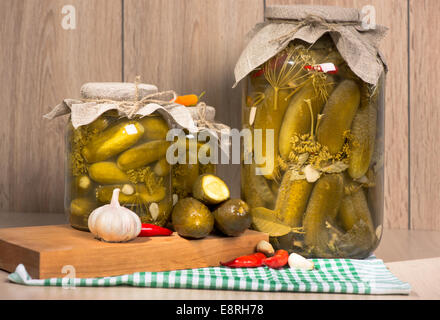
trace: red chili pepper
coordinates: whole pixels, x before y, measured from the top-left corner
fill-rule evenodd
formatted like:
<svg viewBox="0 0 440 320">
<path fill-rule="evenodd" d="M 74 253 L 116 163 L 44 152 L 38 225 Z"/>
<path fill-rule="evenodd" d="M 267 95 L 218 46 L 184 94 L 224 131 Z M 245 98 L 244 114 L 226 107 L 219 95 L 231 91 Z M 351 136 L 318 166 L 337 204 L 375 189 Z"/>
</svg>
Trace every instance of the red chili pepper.
<svg viewBox="0 0 440 320">
<path fill-rule="evenodd" d="M 271 268 L 279 268 L 283 267 L 287 264 L 288 260 L 289 254 L 286 250 L 277 250 L 274 255 L 274 256 L 264 259 L 263 264 Z"/>
<path fill-rule="evenodd" d="M 174 231 L 153 224 L 149 224 L 143 223 L 141 229 L 141 233 L 140 231 L 139 237 L 162 236 L 170 236 L 173 232 Z"/>
<path fill-rule="evenodd" d="M 263 253 L 255 253 L 255 254 L 244 256 L 239 257 L 230 261 L 224 263 L 220 262 L 221 265 L 224 266 L 235 268 L 244 267 L 259 267 L 263 265 L 263 260 L 267 258 L 266 257 Z"/>
</svg>

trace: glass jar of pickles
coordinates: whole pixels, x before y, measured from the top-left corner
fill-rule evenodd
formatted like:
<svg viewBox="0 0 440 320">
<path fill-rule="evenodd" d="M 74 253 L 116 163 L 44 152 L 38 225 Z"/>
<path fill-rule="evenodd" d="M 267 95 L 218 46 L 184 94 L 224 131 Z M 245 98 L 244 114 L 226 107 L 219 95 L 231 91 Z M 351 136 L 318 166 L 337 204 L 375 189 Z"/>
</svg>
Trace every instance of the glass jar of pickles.
<svg viewBox="0 0 440 320">
<path fill-rule="evenodd" d="M 166 140 L 166 135 L 168 131 L 168 124 L 160 115 L 149 115 L 142 118 L 135 118 L 131 120 L 119 117 L 117 113 L 110 111 L 105 113 L 93 122 L 75 129 L 70 122 L 67 134 L 67 170 L 65 206 L 70 218 L 71 225 L 78 229 L 87 230 L 88 216 L 95 208 L 110 202 L 114 188 L 120 188 L 119 202 L 139 215 L 142 222 L 163 225 L 167 222 L 172 207 L 171 188 L 171 169 L 166 159 L 166 152 L 169 144 Z"/>
<path fill-rule="evenodd" d="M 280 11 L 279 7 L 268 10 L 269 19 L 265 26 L 254 36 L 244 55 L 258 47 L 258 39 L 263 39 L 262 32 L 267 34 L 270 40 L 288 43 L 263 63 L 246 73 L 244 84 L 242 115 L 243 127 L 253 131 L 252 161 L 242 164 L 242 198 L 252 207 L 253 227 L 258 230 L 269 233 L 272 244 L 277 248 L 299 253 L 307 257 L 323 257 L 366 258 L 376 247 L 381 239 L 383 215 L 384 87 L 385 79 L 385 66 L 377 57 L 378 67 L 370 78 L 361 73 L 352 56 L 344 60 L 341 50 L 346 55 L 330 32 L 317 33 L 315 28 L 329 28 L 329 20 L 333 22 L 332 31 L 339 25 L 336 18 L 323 15 L 321 19 L 313 18 L 314 24 L 307 22 L 313 11 L 313 7 L 286 8 Z M 309 43 L 294 36 L 306 26 L 314 37 Z M 282 22 L 287 29 L 280 34 L 270 34 L 265 28 L 279 28 Z M 357 18 L 353 12 L 353 25 Z M 270 46 L 264 42 L 259 46 Z M 291 16 L 294 20 L 286 22 Z"/>
<path fill-rule="evenodd" d="M 166 139 L 167 134 L 173 123 L 165 108 L 158 104 L 163 100 L 164 104 L 169 104 L 172 99 L 168 94 L 159 92 L 155 86 L 136 83 L 86 83 L 81 89 L 82 99 L 66 99 L 44 117 L 51 119 L 66 114 L 70 114 L 66 134 L 66 151 L 65 210 L 69 217 L 72 227 L 82 230 L 88 230 L 88 217 L 95 208 L 110 203 L 114 188 L 120 188 L 119 203 L 139 215 L 142 222 L 156 224 L 162 226 L 168 222 L 172 208 L 171 167 L 165 156 L 170 143 Z"/>
</svg>

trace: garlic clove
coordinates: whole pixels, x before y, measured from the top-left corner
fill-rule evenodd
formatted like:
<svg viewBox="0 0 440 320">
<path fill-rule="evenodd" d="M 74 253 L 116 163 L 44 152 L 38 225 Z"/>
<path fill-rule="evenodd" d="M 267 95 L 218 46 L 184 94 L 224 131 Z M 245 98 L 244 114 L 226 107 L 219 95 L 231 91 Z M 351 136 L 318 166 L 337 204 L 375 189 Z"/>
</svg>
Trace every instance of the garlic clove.
<svg viewBox="0 0 440 320">
<path fill-rule="evenodd" d="M 122 187 L 121 192 L 126 195 L 133 195 L 135 192 L 134 187 L 132 185 L 128 184 L 124 184 Z"/>
<path fill-rule="evenodd" d="M 318 180 L 320 176 L 320 172 L 319 171 L 315 169 L 310 165 L 310 164 L 306 166 L 303 171 L 305 175 L 306 179 L 309 183 L 312 183 Z"/>
<path fill-rule="evenodd" d="M 178 195 L 177 194 L 173 194 L 172 196 L 173 206 L 176 205 L 179 199 Z"/>
<path fill-rule="evenodd" d="M 313 270 L 314 268 L 314 263 L 298 254 L 292 252 L 289 256 L 288 261 L 290 268 L 296 269 L 309 270 Z"/>
<path fill-rule="evenodd" d="M 274 253 L 274 249 L 272 245 L 268 242 L 264 240 L 262 240 L 257 244 L 256 251 L 259 252 L 263 253 L 266 255 L 273 255 Z"/>
<path fill-rule="evenodd" d="M 158 204 L 153 202 L 154 203 L 151 203 L 149 207 L 149 211 L 153 221 L 156 221 L 158 217 L 159 213 L 159 208 Z"/>
<path fill-rule="evenodd" d="M 253 106 L 250 111 L 249 118 L 249 125 L 252 126 L 255 120 L 256 113 L 257 109 L 255 106 Z"/>
</svg>

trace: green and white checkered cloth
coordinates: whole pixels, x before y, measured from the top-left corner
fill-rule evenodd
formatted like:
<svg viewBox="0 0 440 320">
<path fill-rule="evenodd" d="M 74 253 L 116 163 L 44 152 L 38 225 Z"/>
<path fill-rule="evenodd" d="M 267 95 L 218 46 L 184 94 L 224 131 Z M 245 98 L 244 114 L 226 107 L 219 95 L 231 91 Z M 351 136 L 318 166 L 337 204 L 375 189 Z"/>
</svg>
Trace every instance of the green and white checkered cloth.
<svg viewBox="0 0 440 320">
<path fill-rule="evenodd" d="M 39 280 L 31 278 L 21 263 L 14 272 L 7 276 L 9 280 L 16 283 L 33 286 L 58 286 L 69 287 L 76 286 L 91 287 L 105 287 L 123 285 L 138 287 L 206 289 L 221 290 L 271 291 L 302 292 L 340 293 L 359 294 L 409 294 L 411 289 L 410 285 L 399 280 L 387 269 L 382 260 L 373 256 L 365 260 L 345 259 L 311 259 L 315 264 L 315 269 L 310 271 L 290 269 L 288 267 L 276 270 L 265 267 L 253 268 L 241 268 L 215 267 L 159 272 L 138 272 L 133 274 L 99 278 L 52 278 Z"/>
</svg>

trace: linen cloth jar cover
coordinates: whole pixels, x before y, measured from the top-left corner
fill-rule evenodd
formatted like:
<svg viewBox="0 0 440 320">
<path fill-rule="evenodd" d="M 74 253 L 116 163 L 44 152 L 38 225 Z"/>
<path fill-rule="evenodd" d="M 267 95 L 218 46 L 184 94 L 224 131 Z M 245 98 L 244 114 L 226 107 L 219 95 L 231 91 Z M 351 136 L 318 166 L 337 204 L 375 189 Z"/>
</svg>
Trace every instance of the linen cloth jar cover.
<svg viewBox="0 0 440 320">
<path fill-rule="evenodd" d="M 173 166 L 169 164 L 166 158 L 166 152 L 171 143 L 165 139 L 170 128 L 184 129 L 189 135 L 204 129 L 203 124 L 212 123 L 210 127 L 220 125 L 214 122 L 215 109 L 202 103 L 197 106 L 188 108 L 173 102 L 177 94 L 172 91 L 161 92 L 153 85 L 137 83 L 110 83 L 85 83 L 81 89 L 82 99 L 66 99 L 43 117 L 50 119 L 70 113 L 66 135 L 66 150 L 65 210 L 73 227 L 82 230 L 88 230 L 88 217 L 95 208 L 110 202 L 114 188 L 121 188 L 119 202 L 139 215 L 143 223 L 151 223 L 163 226 L 168 222 L 174 202 L 177 200 L 172 188 Z"/>
<path fill-rule="evenodd" d="M 322 257 L 365 258 L 376 248 L 381 238 L 384 206 L 384 174 L 383 163 L 384 141 L 384 92 L 386 65 L 377 45 L 386 33 L 386 28 L 378 25 L 369 29 L 362 26 L 359 10 L 354 9 L 322 6 L 268 6 L 265 15 L 265 22 L 256 25 L 249 35 L 250 40 L 239 58 L 235 70 L 236 83 L 243 81 L 242 126 L 254 133 L 253 145 L 243 148 L 242 175 L 242 195 L 251 207 L 254 229 L 269 233 L 271 241 L 275 247 L 297 252 L 309 257 Z"/>
</svg>

